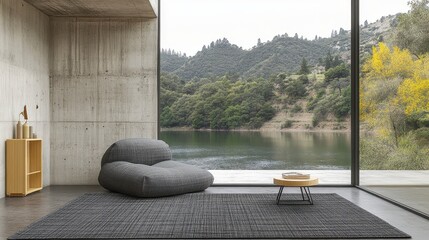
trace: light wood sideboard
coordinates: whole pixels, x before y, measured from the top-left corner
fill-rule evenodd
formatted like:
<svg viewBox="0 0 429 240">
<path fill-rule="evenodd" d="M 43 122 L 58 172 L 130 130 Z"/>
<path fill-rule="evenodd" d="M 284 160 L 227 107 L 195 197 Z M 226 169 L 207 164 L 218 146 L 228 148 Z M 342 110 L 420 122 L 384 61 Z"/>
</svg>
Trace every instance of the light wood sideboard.
<svg viewBox="0 0 429 240">
<path fill-rule="evenodd" d="M 42 149 L 42 139 L 8 139 L 6 142 L 6 196 L 25 196 L 29 194 L 40 190 L 43 188 Z"/>
</svg>

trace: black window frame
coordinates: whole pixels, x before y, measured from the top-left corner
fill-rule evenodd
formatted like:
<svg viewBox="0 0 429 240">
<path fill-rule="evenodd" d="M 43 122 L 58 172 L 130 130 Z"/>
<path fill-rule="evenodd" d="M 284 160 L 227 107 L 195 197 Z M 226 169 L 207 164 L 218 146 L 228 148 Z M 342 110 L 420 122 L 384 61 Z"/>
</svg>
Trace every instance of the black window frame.
<svg viewBox="0 0 429 240">
<path fill-rule="evenodd" d="M 350 184 L 342 184 L 322 185 L 325 186 L 359 186 L 359 91 L 359 25 L 359 0 L 351 0 L 351 80 L 351 145 L 351 177 Z M 158 22 L 157 67 L 157 134 L 156 138 L 159 139 L 160 133 L 160 113 L 161 112 L 160 105 L 160 88 L 161 90 L 160 81 L 161 68 L 160 64 L 161 46 L 161 0 L 158 0 L 158 14 L 157 16 Z M 227 184 L 227 186 L 273 186 L 266 184 Z M 215 186 L 222 186 L 218 184 Z"/>
</svg>

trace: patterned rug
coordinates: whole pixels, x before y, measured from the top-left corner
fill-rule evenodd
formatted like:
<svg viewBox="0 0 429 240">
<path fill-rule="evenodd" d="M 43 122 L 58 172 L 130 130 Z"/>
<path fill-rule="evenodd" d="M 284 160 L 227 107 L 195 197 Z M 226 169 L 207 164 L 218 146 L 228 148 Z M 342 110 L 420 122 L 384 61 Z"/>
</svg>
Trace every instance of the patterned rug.
<svg viewBox="0 0 429 240">
<path fill-rule="evenodd" d="M 163 198 L 141 199 L 113 193 L 90 193 L 77 198 L 57 211 L 32 224 L 8 239 L 146 239 L 150 238 L 165 239 L 279 239 L 290 238 L 294 239 L 337 238 L 409 238 L 410 236 L 395 228 L 384 221 L 336 194 L 313 194 L 314 205 L 275 205 L 276 194 L 213 194 L 197 193 Z M 289 197 L 299 199 L 301 195 L 289 195 Z"/>
</svg>

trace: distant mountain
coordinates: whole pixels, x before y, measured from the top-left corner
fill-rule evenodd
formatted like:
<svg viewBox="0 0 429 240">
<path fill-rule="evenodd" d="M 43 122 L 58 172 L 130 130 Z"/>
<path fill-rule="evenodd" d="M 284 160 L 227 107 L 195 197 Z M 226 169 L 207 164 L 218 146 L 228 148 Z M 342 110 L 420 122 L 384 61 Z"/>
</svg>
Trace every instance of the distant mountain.
<svg viewBox="0 0 429 240">
<path fill-rule="evenodd" d="M 287 34 L 275 36 L 272 40 L 264 43 L 260 42 L 250 50 L 245 50 L 238 46 L 230 43 L 226 38 L 213 42 L 208 46 L 204 46 L 201 51 L 197 52 L 195 56 L 189 57 L 170 51 L 163 50 L 161 54 L 161 71 L 174 74 L 186 81 L 195 78 L 199 78 L 221 76 L 227 74 L 232 74 L 244 77 L 265 77 L 282 72 L 286 72 L 293 73 L 298 71 L 304 57 L 310 66 L 314 67 L 319 65 L 329 52 L 333 55 L 337 55 L 346 62 L 350 62 L 350 31 L 342 29 L 338 31 L 333 31 L 331 38 L 321 38 L 316 36 L 313 40 L 302 39 L 297 36 L 290 38 Z M 361 52 L 370 52 L 373 45 L 380 41 L 389 42 L 392 38 L 392 30 L 396 25 L 397 15 L 383 17 L 370 25 L 366 22 L 361 27 Z"/>
<path fill-rule="evenodd" d="M 322 44 L 318 41 L 310 41 L 299 38 L 284 36 L 277 36 L 270 42 L 260 44 L 260 46 L 255 47 L 246 53 L 239 63 L 240 68 L 239 74 L 245 77 L 257 76 L 266 77 L 274 73 L 285 72 L 295 72 L 299 70 L 303 58 L 305 58 L 310 66 L 314 66 L 319 62 L 319 58 L 324 58 L 331 49 L 327 46 Z"/>
<path fill-rule="evenodd" d="M 175 71 L 174 72 L 175 74 L 184 79 L 189 80 L 195 77 L 200 78 L 204 77 L 217 76 L 223 75 L 227 73 L 235 73 L 240 71 L 240 66 L 239 62 L 245 57 L 246 51 L 233 44 L 230 44 L 228 40 L 224 38 L 223 40 L 218 40 L 214 43 L 210 44 L 210 47 L 205 47 L 194 56 L 188 60 L 185 64 Z"/>
</svg>

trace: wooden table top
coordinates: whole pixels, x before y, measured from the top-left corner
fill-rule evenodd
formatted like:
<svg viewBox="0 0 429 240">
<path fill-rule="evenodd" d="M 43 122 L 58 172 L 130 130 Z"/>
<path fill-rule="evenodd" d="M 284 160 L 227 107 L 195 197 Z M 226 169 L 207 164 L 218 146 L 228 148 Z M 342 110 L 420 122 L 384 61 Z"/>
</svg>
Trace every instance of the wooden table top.
<svg viewBox="0 0 429 240">
<path fill-rule="evenodd" d="M 279 186 L 294 187 L 304 187 L 317 185 L 319 183 L 319 179 L 315 177 L 311 177 L 308 179 L 289 179 L 277 178 L 273 178 L 273 182 L 274 184 Z"/>
</svg>

